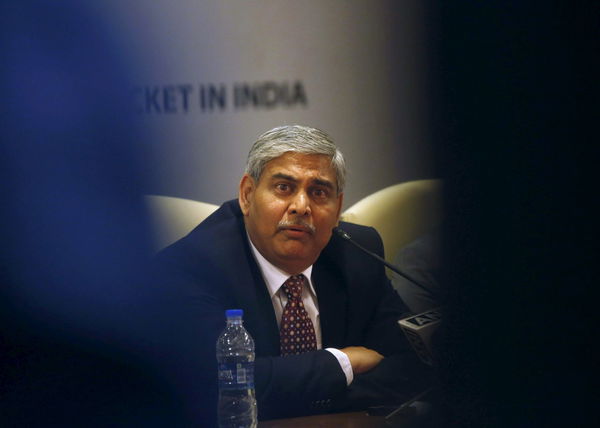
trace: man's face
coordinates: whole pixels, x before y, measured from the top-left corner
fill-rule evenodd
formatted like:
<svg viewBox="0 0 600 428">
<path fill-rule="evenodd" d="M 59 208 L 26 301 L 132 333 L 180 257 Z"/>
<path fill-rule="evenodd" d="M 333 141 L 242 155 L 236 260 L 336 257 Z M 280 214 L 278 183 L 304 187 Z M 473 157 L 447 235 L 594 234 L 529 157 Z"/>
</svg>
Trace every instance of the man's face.
<svg viewBox="0 0 600 428">
<path fill-rule="evenodd" d="M 332 230 L 337 224 L 342 205 L 343 195 L 337 193 L 337 179 L 329 157 L 322 155 L 310 155 L 289 152 L 268 162 L 257 182 L 247 175 L 242 178 L 240 185 L 239 203 L 245 218 L 246 229 L 253 243 L 262 255 L 273 264 L 291 275 L 301 272 L 316 261 L 320 253 L 327 244 L 331 236 Z"/>
</svg>

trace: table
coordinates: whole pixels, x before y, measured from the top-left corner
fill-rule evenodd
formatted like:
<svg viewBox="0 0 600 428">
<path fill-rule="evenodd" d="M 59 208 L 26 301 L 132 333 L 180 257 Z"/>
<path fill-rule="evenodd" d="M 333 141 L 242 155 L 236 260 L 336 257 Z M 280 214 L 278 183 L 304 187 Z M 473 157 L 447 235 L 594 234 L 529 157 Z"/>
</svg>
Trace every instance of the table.
<svg viewBox="0 0 600 428">
<path fill-rule="evenodd" d="M 377 428 L 382 427 L 389 428 L 383 416 L 370 416 L 365 412 L 353 412 L 349 413 L 341 413 L 309 416 L 283 419 L 264 421 L 258 422 L 258 428 L 286 428 L 290 427 L 323 428 Z"/>
<path fill-rule="evenodd" d="M 378 428 L 383 427 L 387 428 L 394 427 L 398 428 L 433 427 L 438 427 L 441 420 L 439 411 L 433 406 L 431 401 L 422 401 L 425 396 L 431 396 L 431 391 L 436 391 L 436 387 L 430 387 L 399 406 L 375 406 L 369 408 L 370 415 L 365 411 L 338 413 L 262 421 L 258 423 L 258 428 L 293 428 L 297 427 L 336 428 Z"/>
</svg>

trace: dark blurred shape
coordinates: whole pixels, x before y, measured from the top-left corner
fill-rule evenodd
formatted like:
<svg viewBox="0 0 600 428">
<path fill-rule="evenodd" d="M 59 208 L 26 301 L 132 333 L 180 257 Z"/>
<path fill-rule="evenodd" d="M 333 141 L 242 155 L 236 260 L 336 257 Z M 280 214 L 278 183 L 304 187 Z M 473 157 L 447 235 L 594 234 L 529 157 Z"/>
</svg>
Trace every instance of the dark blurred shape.
<svg viewBox="0 0 600 428">
<path fill-rule="evenodd" d="M 597 133 L 593 119 L 597 111 L 592 93 L 597 86 L 598 8 L 593 2 L 455 1 L 438 3 L 429 10 L 437 20 L 437 29 L 430 38 L 435 47 L 433 69 L 437 85 L 432 114 L 437 151 L 437 162 L 445 182 L 445 210 L 447 217 L 443 236 L 445 267 L 444 288 L 448 290 L 449 303 L 445 309 L 444 332 L 439 336 L 442 353 L 440 372 L 443 382 L 448 426 L 539 427 L 558 426 L 581 426 L 594 420 L 596 391 L 592 389 L 596 354 L 594 350 L 597 307 L 591 293 L 598 283 L 593 265 L 596 255 Z"/>
<path fill-rule="evenodd" d="M 440 232 L 437 228 L 419 237 L 402 248 L 394 260 L 394 264 L 424 287 L 419 286 L 394 272 L 391 273 L 391 283 L 412 313 L 420 313 L 441 306 L 443 302 L 445 293 L 440 286 L 441 268 L 440 245 Z"/>
<path fill-rule="evenodd" d="M 95 16 L 82 2 L 6 1 L 0 7 L 0 95 L 1 109 L 0 184 L 2 191 L 0 260 L 1 264 L 0 319 L 1 352 L 4 360 L 0 374 L 0 425 L 6 426 L 180 426 L 184 424 L 182 409 L 160 357 L 169 345 L 156 327 L 170 314 L 160 307 L 161 294 L 142 273 L 150 256 L 147 230 L 140 189 L 145 177 L 136 162 L 140 155 L 139 139 L 131 119 L 127 55 Z"/>
</svg>

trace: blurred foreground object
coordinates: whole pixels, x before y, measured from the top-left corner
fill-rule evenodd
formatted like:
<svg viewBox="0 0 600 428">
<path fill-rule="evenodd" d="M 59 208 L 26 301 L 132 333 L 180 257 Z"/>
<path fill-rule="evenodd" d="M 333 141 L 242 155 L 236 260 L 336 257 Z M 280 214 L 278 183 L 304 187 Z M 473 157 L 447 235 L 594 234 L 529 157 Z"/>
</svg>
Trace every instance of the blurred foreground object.
<svg viewBox="0 0 600 428">
<path fill-rule="evenodd" d="M 142 273 L 150 254 L 149 236 L 140 189 L 144 179 L 136 162 L 141 157 L 129 106 L 128 56 L 92 11 L 74 0 L 57 4 L 40 1 L 4 2 L 0 8 L 0 96 L 2 100 L 0 162 L 0 185 L 2 189 L 0 264 L 0 337 L 4 362 L 0 374 L 0 418 L 2 426 L 150 426 L 179 425 L 183 414 L 157 357 L 165 347 L 156 319 L 169 318 L 157 303 L 161 299 Z"/>
</svg>

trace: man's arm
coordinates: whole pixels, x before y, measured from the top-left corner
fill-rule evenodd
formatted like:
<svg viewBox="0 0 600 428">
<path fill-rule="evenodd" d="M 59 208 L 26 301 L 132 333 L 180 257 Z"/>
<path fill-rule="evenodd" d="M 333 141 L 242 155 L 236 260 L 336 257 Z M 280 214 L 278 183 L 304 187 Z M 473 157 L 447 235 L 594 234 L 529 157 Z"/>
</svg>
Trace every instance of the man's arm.
<svg viewBox="0 0 600 428">
<path fill-rule="evenodd" d="M 215 345 L 218 336 L 225 326 L 224 310 L 236 305 L 222 290 L 218 276 L 213 273 L 196 271 L 178 256 L 173 258 L 170 250 L 158 257 L 157 263 L 160 267 L 157 283 L 163 288 L 166 296 L 164 303 L 172 307 L 173 319 L 164 321 L 167 330 L 162 338 L 173 342 L 165 358 L 179 390 L 183 395 L 188 407 L 195 410 L 202 402 L 202 412 L 216 412 L 217 398 L 217 366 Z M 260 420 L 328 412 L 346 389 L 346 378 L 336 358 L 328 351 L 320 350 L 299 355 L 259 357 L 255 360 L 255 386 Z M 195 257 L 194 266 L 201 266 L 202 262 Z"/>
<path fill-rule="evenodd" d="M 321 350 L 296 355 L 257 358 L 255 365 L 255 377 L 259 416 L 260 419 L 270 419 L 328 412 L 346 392 L 346 380 L 337 360 L 330 352 Z"/>
<path fill-rule="evenodd" d="M 352 346 L 341 349 L 348 357 L 350 361 L 354 375 L 362 374 L 376 367 L 384 357 L 376 351 L 360 346 Z"/>
</svg>

